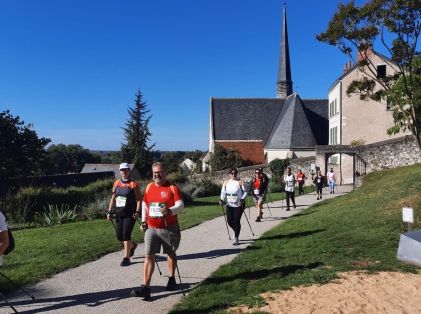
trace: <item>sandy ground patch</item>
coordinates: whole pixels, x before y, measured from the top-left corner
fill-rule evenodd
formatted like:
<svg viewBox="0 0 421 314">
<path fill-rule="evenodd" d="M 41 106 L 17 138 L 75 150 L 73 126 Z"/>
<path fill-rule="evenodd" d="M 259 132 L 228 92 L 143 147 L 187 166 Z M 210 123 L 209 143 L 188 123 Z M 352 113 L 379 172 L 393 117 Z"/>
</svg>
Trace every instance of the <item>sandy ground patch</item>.
<svg viewBox="0 0 421 314">
<path fill-rule="evenodd" d="M 370 274 L 358 272 L 339 273 L 339 280 L 323 285 L 314 285 L 306 287 L 295 287 L 291 290 L 274 293 L 266 293 L 262 295 L 268 305 L 258 308 L 239 307 L 231 309 L 232 313 L 251 313 L 255 311 L 261 311 L 272 313 L 306 314 L 345 313 L 349 314 L 404 313 L 421 313 L 421 274 L 383 272 L 376 274 Z"/>
</svg>

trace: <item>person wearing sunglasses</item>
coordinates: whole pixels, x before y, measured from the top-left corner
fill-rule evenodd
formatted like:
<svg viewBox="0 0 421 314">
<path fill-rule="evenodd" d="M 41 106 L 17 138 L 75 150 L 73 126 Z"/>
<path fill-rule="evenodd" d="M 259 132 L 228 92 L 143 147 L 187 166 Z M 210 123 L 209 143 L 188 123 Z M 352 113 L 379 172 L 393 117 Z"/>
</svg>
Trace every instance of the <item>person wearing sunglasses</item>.
<svg viewBox="0 0 421 314">
<path fill-rule="evenodd" d="M 257 212 L 257 217 L 255 221 L 258 222 L 262 221 L 263 215 L 263 203 L 264 203 L 267 190 L 268 184 L 267 176 L 263 176 L 263 171 L 260 169 L 256 169 L 255 174 L 255 176 L 250 183 L 249 189 L 249 193 L 253 196 L 254 201 Z"/>
<path fill-rule="evenodd" d="M 229 179 L 224 182 L 221 191 L 219 205 L 226 205 L 227 219 L 228 225 L 232 228 L 234 232 L 234 236 L 233 245 L 239 245 L 239 236 L 241 229 L 241 225 L 240 221 L 245 207 L 245 199 L 247 196 L 247 192 L 242 181 L 237 176 L 238 172 L 235 168 L 229 169 Z"/>
</svg>

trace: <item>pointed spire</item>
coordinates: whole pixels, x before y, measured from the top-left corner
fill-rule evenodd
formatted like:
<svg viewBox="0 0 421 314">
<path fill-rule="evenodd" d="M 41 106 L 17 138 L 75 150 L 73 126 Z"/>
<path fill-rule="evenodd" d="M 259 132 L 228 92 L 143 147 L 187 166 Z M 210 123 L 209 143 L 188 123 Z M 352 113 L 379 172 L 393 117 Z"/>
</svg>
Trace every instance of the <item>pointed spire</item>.
<svg viewBox="0 0 421 314">
<path fill-rule="evenodd" d="M 283 6 L 283 23 L 282 27 L 281 48 L 280 54 L 278 74 L 277 85 L 277 98 L 285 98 L 292 93 L 292 86 L 293 84 L 291 78 L 290 60 L 289 53 L 288 34 L 287 30 L 286 7 L 286 1 L 284 1 Z"/>
</svg>

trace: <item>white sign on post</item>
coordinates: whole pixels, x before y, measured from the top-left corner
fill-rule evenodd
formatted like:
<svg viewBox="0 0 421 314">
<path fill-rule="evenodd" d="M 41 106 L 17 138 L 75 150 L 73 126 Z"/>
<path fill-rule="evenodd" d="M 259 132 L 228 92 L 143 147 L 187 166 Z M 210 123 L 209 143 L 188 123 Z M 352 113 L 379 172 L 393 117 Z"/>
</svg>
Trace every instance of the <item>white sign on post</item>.
<svg viewBox="0 0 421 314">
<path fill-rule="evenodd" d="M 310 168 L 312 172 L 316 171 L 316 164 L 315 163 L 311 163 Z"/>
<path fill-rule="evenodd" d="M 414 217 L 413 208 L 405 207 L 403 207 L 402 210 L 402 216 L 403 222 L 412 223 L 414 223 Z"/>
</svg>

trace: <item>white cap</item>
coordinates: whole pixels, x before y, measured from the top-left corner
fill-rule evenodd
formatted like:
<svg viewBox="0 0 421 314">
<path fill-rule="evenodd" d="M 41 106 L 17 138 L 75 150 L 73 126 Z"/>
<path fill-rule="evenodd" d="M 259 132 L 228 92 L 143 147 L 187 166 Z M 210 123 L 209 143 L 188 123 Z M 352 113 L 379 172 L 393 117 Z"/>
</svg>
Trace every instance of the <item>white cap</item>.
<svg viewBox="0 0 421 314">
<path fill-rule="evenodd" d="M 121 163 L 119 167 L 119 170 L 125 169 L 129 169 L 130 171 L 130 167 L 128 163 Z"/>
</svg>

